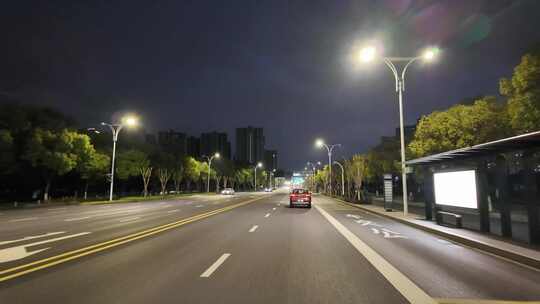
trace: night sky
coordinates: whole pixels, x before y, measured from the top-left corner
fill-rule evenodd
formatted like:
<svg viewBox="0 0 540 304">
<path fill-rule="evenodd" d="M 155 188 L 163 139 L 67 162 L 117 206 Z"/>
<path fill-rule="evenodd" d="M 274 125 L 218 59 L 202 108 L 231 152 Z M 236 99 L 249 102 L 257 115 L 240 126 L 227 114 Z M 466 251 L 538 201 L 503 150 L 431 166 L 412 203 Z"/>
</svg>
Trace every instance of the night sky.
<svg viewBox="0 0 540 304">
<path fill-rule="evenodd" d="M 354 66 L 350 60 L 351 49 L 368 41 L 379 41 L 387 56 L 415 56 L 426 46 L 435 45 L 442 49 L 441 58 L 432 65 L 416 64 L 409 70 L 404 100 L 406 122 L 412 123 L 423 114 L 447 107 L 465 98 L 488 94 L 498 94 L 498 79 L 510 75 L 521 55 L 540 42 L 540 0 L 470 0 L 424 1 L 402 0 L 343 1 L 337 0 L 315 1 L 97 1 L 5 1 L 0 12 L 0 94 L 30 103 L 54 106 L 75 117 L 84 126 L 94 126 L 122 111 L 135 111 L 142 117 L 145 129 L 152 131 L 170 128 L 196 135 L 205 131 L 220 130 L 228 132 L 234 144 L 234 128 L 251 125 L 264 127 L 268 147 L 279 150 L 280 168 L 302 168 L 307 160 L 325 160 L 325 153 L 313 147 L 314 138 L 321 137 L 345 147 L 337 153 L 337 158 L 366 150 L 377 143 L 381 135 L 391 135 L 398 124 L 398 111 L 392 75 L 382 63 L 361 67 Z"/>
</svg>

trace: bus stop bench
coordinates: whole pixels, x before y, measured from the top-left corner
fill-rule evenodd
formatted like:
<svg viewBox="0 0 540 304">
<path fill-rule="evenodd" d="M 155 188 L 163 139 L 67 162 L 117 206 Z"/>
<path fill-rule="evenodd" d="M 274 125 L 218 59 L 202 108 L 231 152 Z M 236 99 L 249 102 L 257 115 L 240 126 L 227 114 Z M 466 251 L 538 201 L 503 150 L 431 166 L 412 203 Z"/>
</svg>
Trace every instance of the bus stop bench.
<svg viewBox="0 0 540 304">
<path fill-rule="evenodd" d="M 457 228 L 462 228 L 462 216 L 458 214 L 453 213 L 444 211 L 437 211 L 436 214 L 436 223 L 440 225 L 442 225 L 446 222 L 444 222 L 444 217 L 452 217 L 454 220 L 454 222 L 453 226 Z"/>
</svg>

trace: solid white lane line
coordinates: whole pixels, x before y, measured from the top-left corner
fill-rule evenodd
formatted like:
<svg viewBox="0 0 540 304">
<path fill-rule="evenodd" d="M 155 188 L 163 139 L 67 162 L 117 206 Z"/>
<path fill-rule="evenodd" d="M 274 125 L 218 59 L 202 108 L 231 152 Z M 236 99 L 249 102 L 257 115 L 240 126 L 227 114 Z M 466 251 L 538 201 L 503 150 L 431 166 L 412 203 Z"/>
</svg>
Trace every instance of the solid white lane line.
<svg viewBox="0 0 540 304">
<path fill-rule="evenodd" d="M 258 225 L 254 225 L 249 231 L 250 233 L 255 231 L 258 227 Z"/>
<path fill-rule="evenodd" d="M 92 218 L 89 216 L 87 216 L 85 217 L 74 218 L 66 219 L 64 221 L 70 222 L 71 221 L 77 221 Z"/>
<path fill-rule="evenodd" d="M 319 206 L 315 206 L 317 210 L 321 213 L 326 220 L 331 223 L 338 232 L 344 236 L 347 241 L 375 267 L 410 303 L 424 303 L 434 304 L 438 303 L 407 277 L 361 240 L 347 228 Z"/>
<path fill-rule="evenodd" d="M 202 277 L 210 277 L 215 270 L 220 267 L 231 254 L 227 253 L 225 253 L 219 258 L 204 272 L 199 276 Z"/>
<path fill-rule="evenodd" d="M 180 211 L 180 209 L 173 209 L 175 210 L 171 210 L 167 211 L 167 213 L 171 213 Z"/>
<path fill-rule="evenodd" d="M 66 232 L 50 232 L 52 233 L 47 233 L 39 235 L 29 236 L 18 239 L 13 240 L 5 241 L 0 242 L 0 245 L 4 245 L 22 241 L 24 241 L 39 238 L 55 235 L 62 234 Z"/>
<path fill-rule="evenodd" d="M 136 220 L 141 218 L 139 217 L 130 217 L 132 218 L 128 218 L 120 219 L 119 222 L 124 222 Z"/>
<path fill-rule="evenodd" d="M 204 207 L 204 205 L 196 205 L 198 206 L 194 206 L 197 208 Z"/>
<path fill-rule="evenodd" d="M 263 217 L 268 218 L 270 215 L 270 213 L 268 213 Z"/>
<path fill-rule="evenodd" d="M 36 217 L 31 217 L 27 218 L 22 218 L 10 220 L 9 222 L 14 222 L 29 221 L 39 219 Z"/>
<path fill-rule="evenodd" d="M 276 210 L 275 206 L 272 210 Z"/>
</svg>

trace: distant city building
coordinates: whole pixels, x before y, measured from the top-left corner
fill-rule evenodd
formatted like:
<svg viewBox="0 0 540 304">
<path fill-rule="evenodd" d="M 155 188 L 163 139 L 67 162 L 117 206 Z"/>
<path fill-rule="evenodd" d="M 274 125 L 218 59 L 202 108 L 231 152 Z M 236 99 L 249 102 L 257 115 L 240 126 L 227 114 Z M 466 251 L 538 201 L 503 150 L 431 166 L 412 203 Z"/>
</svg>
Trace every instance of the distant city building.
<svg viewBox="0 0 540 304">
<path fill-rule="evenodd" d="M 264 153 L 265 139 L 263 131 L 263 128 L 257 128 L 249 126 L 246 128 L 236 128 L 236 160 L 245 163 L 253 164 L 255 163 L 264 161 Z"/>
<path fill-rule="evenodd" d="M 200 150 L 201 143 L 200 138 L 192 136 L 187 137 L 187 155 L 196 158 L 200 158 L 201 156 L 201 148 Z"/>
<path fill-rule="evenodd" d="M 157 144 L 157 142 L 155 134 L 153 134 L 147 133 L 149 134 L 145 134 L 145 141 L 147 144 L 151 144 L 152 145 Z"/>
<path fill-rule="evenodd" d="M 158 132 L 157 142 L 162 148 L 168 152 L 177 154 L 186 155 L 187 151 L 187 138 L 185 133 L 179 132 L 172 130 L 162 131 Z"/>
<path fill-rule="evenodd" d="M 264 161 L 265 169 L 269 171 L 274 170 L 274 169 L 277 170 L 278 166 L 278 155 L 277 150 L 265 150 L 264 159 Z"/>
<path fill-rule="evenodd" d="M 222 158 L 231 159 L 231 145 L 227 138 L 227 134 L 218 132 L 211 132 L 209 133 L 202 133 L 200 140 L 200 154 L 209 156 L 217 152 L 221 154 Z"/>
</svg>

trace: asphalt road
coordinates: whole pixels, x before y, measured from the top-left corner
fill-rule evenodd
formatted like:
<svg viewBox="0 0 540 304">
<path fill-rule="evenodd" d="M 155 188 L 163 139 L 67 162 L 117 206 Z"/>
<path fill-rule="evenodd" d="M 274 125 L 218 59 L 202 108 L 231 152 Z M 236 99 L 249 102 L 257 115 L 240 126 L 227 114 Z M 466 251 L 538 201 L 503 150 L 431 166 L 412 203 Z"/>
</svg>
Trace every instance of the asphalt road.
<svg viewBox="0 0 540 304">
<path fill-rule="evenodd" d="M 314 197 L 314 208 L 288 208 L 286 193 L 263 194 L 239 194 L 233 197 L 212 196 L 187 198 L 175 201 L 99 206 L 68 207 L 55 210 L 4 211 L 0 216 L 0 303 L 409 303 L 435 303 L 439 301 L 462 303 L 464 299 L 472 299 L 473 303 L 483 300 L 502 300 L 525 301 L 540 300 L 540 272 L 515 263 L 446 241 L 429 234 L 320 196 Z M 158 226 L 162 228 L 107 248 L 108 241 L 151 229 Z M 100 243 L 95 252 L 85 251 L 79 256 L 71 254 L 62 262 L 58 256 Z"/>
</svg>

